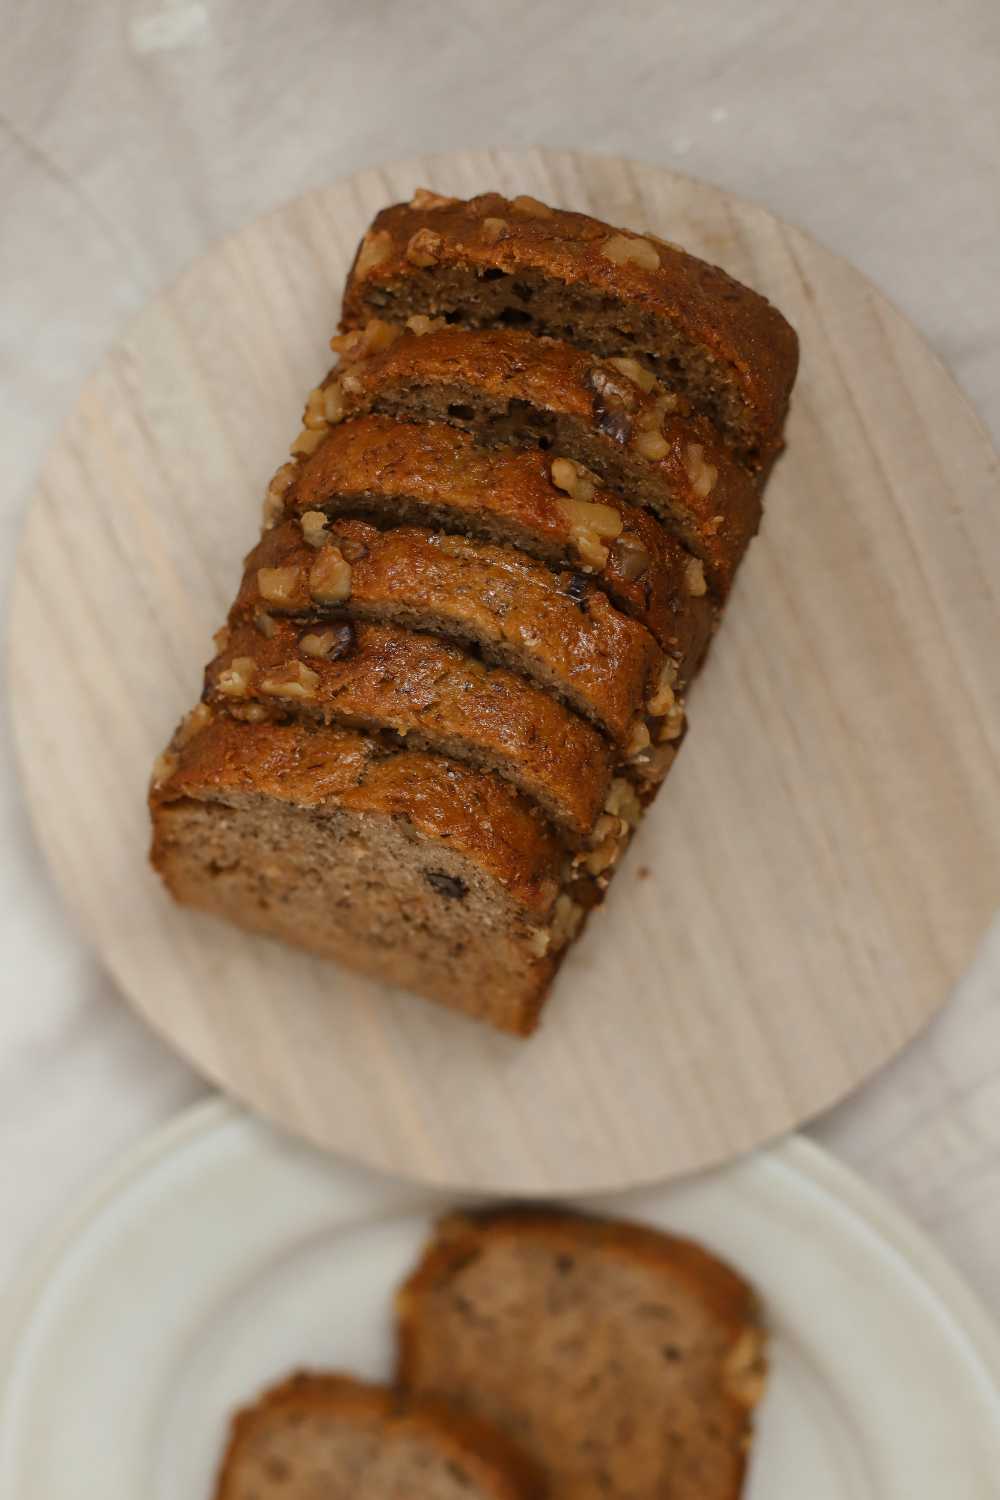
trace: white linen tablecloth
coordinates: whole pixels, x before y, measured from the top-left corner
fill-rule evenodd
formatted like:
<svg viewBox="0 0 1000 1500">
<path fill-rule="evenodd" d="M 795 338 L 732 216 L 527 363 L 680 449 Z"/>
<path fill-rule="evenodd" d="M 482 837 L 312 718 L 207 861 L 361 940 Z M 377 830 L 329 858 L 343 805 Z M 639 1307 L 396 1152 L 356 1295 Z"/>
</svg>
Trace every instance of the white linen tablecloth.
<svg viewBox="0 0 1000 1500">
<path fill-rule="evenodd" d="M 0 502 L 0 584 L 6 601 L 20 525 L 37 468 L 86 374 L 133 311 L 211 242 L 283 200 L 357 168 L 425 150 L 542 144 L 626 155 L 684 170 L 766 203 L 857 263 L 908 313 L 957 375 L 996 437 L 1000 430 L 1000 5 L 996 0 L 702 0 L 698 5 L 647 0 L 339 0 L 0 0 L 0 408 L 4 481 Z M 127 1143 L 203 1093 L 203 1085 L 135 1020 L 60 907 L 22 807 L 4 704 L 0 780 L 0 1285 L 66 1201 Z M 947 1012 L 902 1058 L 810 1131 L 883 1188 L 932 1234 L 996 1311 L 1000 1304 L 1000 932 L 994 933 Z"/>
</svg>

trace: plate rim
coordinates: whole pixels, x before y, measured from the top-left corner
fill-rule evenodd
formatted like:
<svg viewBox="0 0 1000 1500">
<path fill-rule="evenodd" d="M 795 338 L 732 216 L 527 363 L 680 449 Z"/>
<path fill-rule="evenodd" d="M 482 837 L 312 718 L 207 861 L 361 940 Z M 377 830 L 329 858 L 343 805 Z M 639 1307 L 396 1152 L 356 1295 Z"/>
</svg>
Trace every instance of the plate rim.
<svg viewBox="0 0 1000 1500">
<path fill-rule="evenodd" d="M 4 1407 L 17 1373 L 21 1351 L 48 1288 L 62 1261 L 104 1211 L 147 1173 L 184 1146 L 208 1138 L 232 1124 L 241 1123 L 321 1158 L 328 1169 L 357 1174 L 391 1193 L 416 1194 L 420 1201 L 446 1201 L 463 1195 L 368 1169 L 317 1148 L 218 1092 L 186 1108 L 132 1143 L 82 1189 L 67 1209 L 26 1248 L 0 1300 L 0 1412 Z M 574 1201 L 629 1197 L 728 1173 L 763 1164 L 816 1191 L 859 1223 L 884 1246 L 893 1250 L 932 1297 L 934 1306 L 962 1339 L 965 1359 L 974 1362 L 1000 1410 L 1000 1325 L 986 1303 L 922 1228 L 891 1200 L 830 1151 L 796 1131 L 723 1165 L 677 1179 L 666 1179 L 610 1194 L 579 1195 Z M 503 1195 L 482 1194 L 495 1200 Z"/>
</svg>

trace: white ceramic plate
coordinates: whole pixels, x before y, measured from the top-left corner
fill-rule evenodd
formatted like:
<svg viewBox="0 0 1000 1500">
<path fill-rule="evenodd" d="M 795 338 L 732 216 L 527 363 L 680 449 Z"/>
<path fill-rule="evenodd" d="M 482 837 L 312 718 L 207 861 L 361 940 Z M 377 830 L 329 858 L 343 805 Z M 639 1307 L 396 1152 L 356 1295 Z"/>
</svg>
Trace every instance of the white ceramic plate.
<svg viewBox="0 0 1000 1500">
<path fill-rule="evenodd" d="M 191 1111 L 133 1154 L 66 1228 L 8 1303 L 9 1325 L 0 1353 L 0 1498 L 18 1500 L 207 1500 L 228 1412 L 265 1384 L 298 1365 L 342 1366 L 370 1376 L 388 1375 L 391 1363 L 390 1293 L 416 1255 L 439 1200 L 424 1190 L 368 1175 L 291 1142 L 223 1102 Z M 696 1236 L 740 1266 L 762 1288 L 774 1330 L 774 1378 L 762 1414 L 748 1500 L 993 1500 L 1000 1471 L 1000 1341 L 981 1309 L 923 1239 L 856 1179 L 810 1144 L 795 1138 L 736 1165 L 688 1183 L 588 1203 Z"/>
</svg>

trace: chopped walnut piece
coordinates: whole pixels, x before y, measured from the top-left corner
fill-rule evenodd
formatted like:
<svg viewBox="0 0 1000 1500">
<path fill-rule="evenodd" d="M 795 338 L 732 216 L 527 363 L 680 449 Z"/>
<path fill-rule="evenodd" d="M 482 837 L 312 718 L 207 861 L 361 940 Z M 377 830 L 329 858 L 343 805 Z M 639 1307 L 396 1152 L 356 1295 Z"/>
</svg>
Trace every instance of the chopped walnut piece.
<svg viewBox="0 0 1000 1500">
<path fill-rule="evenodd" d="M 644 458 L 651 461 L 657 461 L 663 459 L 669 453 L 669 444 L 663 434 L 655 431 L 646 431 L 638 433 L 634 441 L 634 446 L 637 452 Z"/>
<path fill-rule="evenodd" d="M 253 703 L 234 705 L 227 709 L 229 716 L 243 722 L 259 723 L 264 721 L 270 717 L 268 710 L 264 705 Z"/>
<path fill-rule="evenodd" d="M 156 757 L 153 766 L 150 787 L 154 790 L 164 785 L 176 773 L 180 763 L 178 755 L 170 750 L 166 750 Z"/>
<path fill-rule="evenodd" d="M 690 558 L 686 563 L 684 576 L 686 589 L 691 596 L 696 597 L 704 596 L 707 591 L 707 585 L 705 577 L 704 566 L 701 560 L 696 558 Z"/>
<path fill-rule="evenodd" d="M 520 195 L 511 200 L 511 209 L 516 213 L 529 217 L 548 219 L 554 217 L 553 209 L 539 200 L 529 195 Z"/>
<path fill-rule="evenodd" d="M 690 443 L 686 445 L 684 459 L 687 475 L 697 496 L 704 498 L 710 494 L 718 476 L 718 469 L 705 460 L 703 444 Z"/>
<path fill-rule="evenodd" d="M 564 891 L 556 899 L 551 930 L 552 947 L 559 948 L 565 946 L 575 935 L 581 924 L 584 914 L 583 909 L 572 900 Z"/>
<path fill-rule="evenodd" d="M 293 455 L 305 457 L 311 455 L 323 441 L 326 435 L 326 429 L 325 424 L 322 428 L 312 429 L 304 427 L 291 445 L 289 450 Z"/>
<path fill-rule="evenodd" d="M 608 362 L 634 383 L 645 393 L 651 393 L 656 387 L 658 383 L 655 375 L 649 370 L 641 365 L 636 359 L 629 357 L 611 357 Z"/>
<path fill-rule="evenodd" d="M 298 659 L 275 669 L 259 682 L 259 691 L 265 695 L 302 700 L 315 698 L 319 680 L 319 675 Z"/>
<path fill-rule="evenodd" d="M 364 543 L 353 537 L 342 537 L 336 534 L 335 541 L 345 559 L 352 564 L 361 560 L 369 555 L 369 549 Z"/>
<path fill-rule="evenodd" d="M 668 708 L 656 725 L 656 743 L 662 745 L 679 739 L 683 731 L 685 722 L 685 708 L 682 700 L 676 700 Z"/>
<path fill-rule="evenodd" d="M 611 554 L 618 572 L 627 582 L 636 582 L 645 575 L 651 563 L 651 556 L 645 545 L 636 537 L 629 533 L 624 533 L 616 539 L 611 549 Z"/>
<path fill-rule="evenodd" d="M 635 827 L 642 817 L 642 806 L 633 786 L 629 781 L 619 777 L 613 780 L 605 804 L 605 811 L 626 821 L 630 826 Z"/>
<path fill-rule="evenodd" d="M 207 703 L 199 703 L 187 715 L 175 735 L 174 742 L 178 748 L 183 748 L 198 734 L 211 723 L 214 717 L 213 711 Z"/>
<path fill-rule="evenodd" d="M 390 258 L 392 251 L 392 241 L 390 233 L 385 230 L 375 231 L 369 230 L 364 237 L 354 267 L 354 276 L 359 280 L 364 278 L 377 266 Z"/>
<path fill-rule="evenodd" d="M 596 476 L 576 461 L 560 457 L 553 460 L 549 470 L 553 484 L 577 501 L 588 502 L 592 499 L 598 482 Z"/>
<path fill-rule="evenodd" d="M 335 425 L 343 420 L 346 414 L 342 380 L 335 379 L 325 388 L 324 399 L 324 412 L 326 419 L 331 425 Z"/>
<path fill-rule="evenodd" d="M 329 342 L 331 349 L 339 354 L 343 363 L 361 359 L 389 348 L 402 334 L 398 324 L 391 323 L 376 317 L 368 320 L 362 329 L 357 329 L 332 337 Z"/>
<path fill-rule="evenodd" d="M 619 265 L 631 263 L 647 270 L 656 270 L 660 264 L 659 255 L 651 241 L 638 237 L 632 237 L 620 234 L 614 234 L 601 245 L 602 256 Z"/>
<path fill-rule="evenodd" d="M 612 506 L 600 503 L 560 497 L 556 502 L 569 527 L 589 530 L 602 540 L 614 539 L 621 534 L 623 523 L 620 512 Z"/>
<path fill-rule="evenodd" d="M 649 748 L 652 742 L 648 726 L 644 720 L 638 720 L 633 726 L 626 745 L 626 754 L 628 759 L 632 760 L 641 755 Z"/>
<path fill-rule="evenodd" d="M 483 241 L 488 244 L 495 244 L 507 235 L 508 225 L 504 219 L 493 217 L 483 218 L 481 229 Z"/>
<path fill-rule="evenodd" d="M 277 633 L 277 624 L 273 617 L 265 611 L 258 608 L 253 612 L 253 623 L 256 629 L 266 638 L 270 639 L 275 637 Z"/>
<path fill-rule="evenodd" d="M 289 605 L 294 601 L 300 586 L 300 569 L 295 566 L 263 568 L 257 570 L 257 586 L 260 597 L 274 604 Z"/>
<path fill-rule="evenodd" d="M 313 431 L 325 429 L 327 425 L 325 413 L 325 392 L 320 386 L 312 390 L 308 396 L 303 418 L 304 428 Z"/>
<path fill-rule="evenodd" d="M 314 601 L 324 604 L 333 604 L 341 602 L 349 596 L 351 591 L 351 568 L 338 547 L 326 544 L 319 553 L 309 573 L 309 592 Z"/>
<path fill-rule="evenodd" d="M 230 631 L 228 625 L 224 625 L 213 634 L 213 641 L 217 654 L 222 654 L 228 649 L 230 640 Z"/>
<path fill-rule="evenodd" d="M 674 663 L 667 661 L 662 670 L 656 688 L 647 703 L 647 710 L 650 715 L 658 717 L 668 714 L 674 707 L 676 701 L 673 683 L 676 677 L 676 667 Z"/>
<path fill-rule="evenodd" d="M 578 863 L 593 876 L 598 877 L 613 866 L 621 855 L 629 826 L 625 820 L 615 816 L 604 814 L 597 820 L 591 838 L 592 848 L 579 857 Z"/>
<path fill-rule="evenodd" d="M 423 226 L 412 235 L 406 247 L 406 258 L 410 263 L 422 268 L 426 268 L 437 264 L 443 247 L 441 235 Z"/>
<path fill-rule="evenodd" d="M 299 638 L 299 649 L 306 656 L 328 659 L 335 659 L 346 654 L 353 642 L 353 632 L 350 625 L 345 622 L 329 626 L 319 631 L 307 632 Z"/>
<path fill-rule="evenodd" d="M 456 198 L 442 195 L 422 187 L 417 187 L 409 203 L 410 207 L 419 211 L 425 211 L 452 205 L 458 201 Z"/>
<path fill-rule="evenodd" d="M 244 698 L 248 696 L 250 686 L 256 670 L 255 662 L 249 657 L 239 657 L 231 660 L 229 667 L 220 671 L 216 679 L 216 686 L 219 692 L 226 696 L 237 698 Z"/>
<path fill-rule="evenodd" d="M 320 511 L 311 510 L 302 513 L 299 520 L 304 541 L 311 547 L 318 549 L 324 545 L 328 539 L 326 514 Z"/>
<path fill-rule="evenodd" d="M 551 933 L 547 928 L 533 929 L 528 938 L 528 948 L 536 956 L 540 958 L 545 956 L 549 950 L 551 942 Z"/>
<path fill-rule="evenodd" d="M 363 383 L 356 374 L 349 370 L 344 372 L 340 379 L 340 387 L 343 394 L 356 395 L 361 393 L 363 389 Z"/>
<path fill-rule="evenodd" d="M 422 336 L 438 331 L 448 326 L 446 317 L 433 317 L 423 314 L 414 314 L 406 320 L 405 329 L 418 336 Z"/>
</svg>

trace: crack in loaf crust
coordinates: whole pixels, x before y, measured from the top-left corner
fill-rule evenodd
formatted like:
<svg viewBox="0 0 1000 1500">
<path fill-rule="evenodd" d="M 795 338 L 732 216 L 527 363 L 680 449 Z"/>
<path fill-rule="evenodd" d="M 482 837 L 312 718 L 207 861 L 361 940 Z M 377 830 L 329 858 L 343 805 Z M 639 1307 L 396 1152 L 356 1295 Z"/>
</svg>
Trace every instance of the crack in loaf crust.
<svg viewBox="0 0 1000 1500">
<path fill-rule="evenodd" d="M 715 592 L 724 596 L 761 517 L 760 482 L 732 459 L 710 422 L 698 415 L 678 415 L 680 398 L 644 387 L 613 364 L 565 344 L 513 329 L 472 330 L 448 329 L 401 336 L 387 348 L 333 370 L 321 390 L 343 418 L 373 411 L 411 421 L 442 421 L 473 433 L 480 444 L 548 449 L 549 454 L 579 462 L 628 502 L 650 508 L 704 564 Z"/>
<path fill-rule="evenodd" d="M 481 1422 L 452 1413 L 440 1405 L 339 1374 L 300 1372 L 267 1392 L 235 1416 L 218 1480 L 215 1500 L 306 1500 L 321 1493 L 330 1500 L 392 1500 L 403 1493 L 432 1500 L 542 1500 L 545 1485 L 535 1467 L 502 1435 Z"/>
<path fill-rule="evenodd" d="M 585 840 L 600 815 L 611 784 L 613 758 L 610 745 L 595 728 L 548 694 L 503 668 L 489 668 L 452 643 L 391 625 L 358 623 L 346 631 L 343 656 L 309 656 L 302 651 L 302 636 L 315 634 L 315 626 L 272 617 L 268 636 L 246 621 L 228 630 L 225 646 L 206 671 L 206 701 L 239 717 L 295 717 L 357 729 L 393 732 L 417 747 L 455 756 L 499 773 L 539 803 L 573 843 Z"/>
<path fill-rule="evenodd" d="M 573 916 L 562 893 L 564 848 L 535 808 L 501 780 L 439 755 L 386 749 L 360 733 L 295 724 L 240 723 L 201 706 L 179 730 L 150 792 L 154 831 L 152 862 L 178 899 L 260 933 L 348 962 L 353 967 L 523 1036 L 533 1029 Z"/>
<path fill-rule="evenodd" d="M 616 537 L 595 544 L 566 493 L 551 480 L 552 458 L 539 451 L 479 448 L 469 434 L 443 424 L 413 424 L 373 415 L 337 425 L 318 449 L 302 463 L 286 495 L 287 509 L 298 514 L 319 510 L 333 516 L 345 511 L 370 513 L 382 524 L 408 522 L 512 545 L 546 563 L 584 573 L 605 590 L 616 605 L 646 626 L 679 667 L 679 682 L 687 681 L 700 661 L 714 628 L 714 605 L 690 567 L 691 555 L 647 513 L 597 487 L 592 500 L 619 513 L 622 525 Z"/>
<path fill-rule="evenodd" d="M 766 299 L 712 265 L 653 235 L 636 235 L 581 214 L 550 208 L 526 196 L 510 200 L 491 193 L 462 202 L 419 190 L 411 203 L 391 206 L 378 215 L 359 246 L 346 287 L 342 327 L 357 328 L 373 315 L 403 323 L 410 314 L 438 315 L 476 326 L 512 322 L 604 354 L 636 356 L 657 374 L 690 396 L 716 423 L 751 465 L 764 461 L 777 445 L 799 359 L 796 332 Z"/>
<path fill-rule="evenodd" d="M 490 661 L 526 675 L 593 722 L 620 744 L 627 742 L 640 708 L 655 692 L 666 661 L 644 626 L 617 611 L 587 577 L 575 572 L 558 573 L 512 549 L 407 526 L 381 531 L 363 520 L 344 518 L 324 526 L 321 513 L 306 512 L 307 526 L 290 519 L 268 532 L 250 555 L 230 623 L 255 618 L 267 628 L 267 615 L 293 614 L 306 621 L 341 615 L 390 623 L 471 642 Z M 315 601 L 309 589 L 312 572 L 318 565 L 322 576 L 327 548 L 335 548 L 344 561 L 341 599 L 325 604 Z M 323 642 L 315 632 L 309 637 L 318 648 Z"/>
<path fill-rule="evenodd" d="M 753 1290 L 736 1273 L 698 1246 L 640 1226 L 527 1209 L 454 1216 L 442 1222 L 418 1266 L 398 1293 L 399 1377 L 405 1388 L 446 1400 L 507 1430 L 548 1473 L 553 1500 L 614 1496 L 640 1500 L 738 1500 L 751 1436 L 751 1412 L 762 1394 L 765 1377 L 764 1340 Z"/>
</svg>

